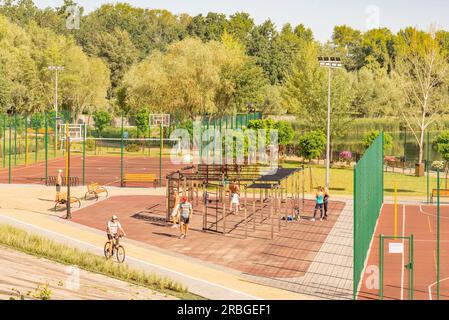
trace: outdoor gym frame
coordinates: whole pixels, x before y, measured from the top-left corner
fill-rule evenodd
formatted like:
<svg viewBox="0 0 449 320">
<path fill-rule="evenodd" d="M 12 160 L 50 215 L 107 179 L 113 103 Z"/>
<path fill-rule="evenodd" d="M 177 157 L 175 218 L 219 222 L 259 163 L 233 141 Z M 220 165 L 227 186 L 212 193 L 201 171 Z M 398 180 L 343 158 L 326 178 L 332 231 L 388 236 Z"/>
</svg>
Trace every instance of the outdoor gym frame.
<svg viewBox="0 0 449 320">
<path fill-rule="evenodd" d="M 237 228 L 243 226 L 244 239 L 248 237 L 249 232 L 256 232 L 256 225 L 268 225 L 269 238 L 273 239 L 275 234 L 281 230 L 283 220 L 285 225 L 288 220 L 294 216 L 299 218 L 304 209 L 304 168 L 277 168 L 272 173 L 269 166 L 255 165 L 199 165 L 184 168 L 168 175 L 166 192 L 167 200 L 166 223 L 170 222 L 172 210 L 174 206 L 173 195 L 175 191 L 184 197 L 188 197 L 195 206 L 201 206 L 202 218 L 202 230 L 215 232 L 227 235 Z M 235 183 L 240 191 L 240 205 L 242 209 L 243 216 L 232 214 L 230 209 L 231 193 L 228 187 L 230 182 Z"/>
</svg>

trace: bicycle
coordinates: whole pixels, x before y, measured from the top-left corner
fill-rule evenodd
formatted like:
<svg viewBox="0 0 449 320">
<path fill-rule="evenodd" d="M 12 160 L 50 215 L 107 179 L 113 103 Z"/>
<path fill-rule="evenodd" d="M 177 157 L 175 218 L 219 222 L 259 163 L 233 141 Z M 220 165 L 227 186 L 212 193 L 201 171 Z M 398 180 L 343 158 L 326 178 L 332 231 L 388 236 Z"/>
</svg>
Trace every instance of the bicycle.
<svg viewBox="0 0 449 320">
<path fill-rule="evenodd" d="M 125 250 L 123 246 L 119 244 L 117 244 L 119 239 L 123 237 L 122 235 L 118 235 L 120 236 L 115 236 L 113 240 L 113 245 L 112 252 L 109 250 L 111 242 L 109 241 L 106 242 L 104 248 L 104 254 L 107 260 L 113 256 L 116 255 L 116 258 L 119 263 L 123 263 L 125 259 L 126 253 L 125 255 Z"/>
</svg>

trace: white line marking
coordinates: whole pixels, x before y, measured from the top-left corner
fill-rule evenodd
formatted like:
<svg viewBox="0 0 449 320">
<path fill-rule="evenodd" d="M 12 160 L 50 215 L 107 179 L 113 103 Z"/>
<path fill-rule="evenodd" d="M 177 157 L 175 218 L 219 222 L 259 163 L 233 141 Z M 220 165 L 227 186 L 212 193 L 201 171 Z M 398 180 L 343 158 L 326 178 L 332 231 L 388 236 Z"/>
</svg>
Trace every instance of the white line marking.
<svg viewBox="0 0 449 320">
<path fill-rule="evenodd" d="M 197 278 L 177 271 L 172 270 L 162 266 L 154 264 L 132 257 L 127 258 L 138 262 L 144 264 L 169 272 L 185 277 L 189 278 L 193 280 L 205 283 L 209 285 L 221 288 L 241 295 L 246 296 L 251 299 L 258 300 L 262 300 L 261 298 L 250 295 L 231 288 L 226 287 L 219 284 L 213 283 L 206 280 Z M 41 230 L 45 232 L 51 233 L 60 237 L 65 238 L 96 249 L 102 250 L 102 248 L 80 240 L 50 230 L 34 225 L 30 223 L 24 222 L 14 218 L 0 214 L 0 216 L 7 219 L 12 220 L 20 224 L 27 225 L 27 226 Z"/>
<path fill-rule="evenodd" d="M 402 253 L 401 278 L 401 300 L 404 300 L 404 273 L 405 259 L 404 250 Z M 405 232 L 405 219 L 406 207 L 404 203 L 403 205 L 403 217 L 402 236 L 402 240 L 403 248 L 405 245 L 405 238 L 404 240 Z"/>
<path fill-rule="evenodd" d="M 422 208 L 422 204 L 419 205 L 419 206 L 421 214 L 428 215 L 426 216 L 435 217 L 436 219 L 437 215 L 437 214 L 430 213 L 423 210 Z M 449 217 L 445 217 L 440 215 L 440 219 L 449 219 Z"/>
<path fill-rule="evenodd" d="M 432 284 L 428 286 L 429 300 L 433 300 L 432 295 L 432 287 L 436 285 L 439 282 L 436 282 L 432 283 Z M 441 282 L 443 282 L 447 280 L 449 280 L 449 277 L 442 279 L 439 281 L 441 285 Z"/>
</svg>

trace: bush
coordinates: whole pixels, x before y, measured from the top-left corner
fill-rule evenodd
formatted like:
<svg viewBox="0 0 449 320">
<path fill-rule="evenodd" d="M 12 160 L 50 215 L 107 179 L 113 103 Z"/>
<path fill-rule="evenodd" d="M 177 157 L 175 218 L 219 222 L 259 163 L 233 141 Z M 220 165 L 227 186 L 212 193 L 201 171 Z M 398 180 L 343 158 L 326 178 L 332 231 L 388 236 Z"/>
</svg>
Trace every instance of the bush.
<svg viewBox="0 0 449 320">
<path fill-rule="evenodd" d="M 87 140 L 86 139 L 85 144 L 86 151 L 93 151 L 95 147 L 95 141 L 93 140 Z"/>
<path fill-rule="evenodd" d="M 367 149 L 369 148 L 374 141 L 380 134 L 379 130 L 375 130 L 368 133 L 363 140 L 363 146 Z M 384 151 L 385 153 L 391 149 L 393 145 L 393 140 L 392 136 L 388 133 L 384 133 Z"/>
<path fill-rule="evenodd" d="M 339 157 L 340 161 L 345 161 L 349 162 L 353 157 L 351 151 L 342 151 L 339 153 Z"/>
<path fill-rule="evenodd" d="M 449 161 L 449 131 L 445 131 L 439 135 L 435 141 L 436 148 L 437 150 L 441 155 L 444 160 Z"/>
<path fill-rule="evenodd" d="M 323 132 L 319 131 L 312 131 L 307 133 L 306 133 L 299 138 L 298 146 L 299 148 L 299 154 L 306 159 L 310 160 L 319 158 L 322 154 L 324 150 L 326 143 L 326 138 Z"/>
<path fill-rule="evenodd" d="M 125 150 L 128 152 L 139 152 L 140 150 L 140 145 L 139 145 L 135 143 L 128 143 L 127 145 L 126 143 Z"/>
<path fill-rule="evenodd" d="M 432 169 L 436 170 L 440 170 L 440 171 L 444 170 L 445 164 L 445 162 L 443 161 L 434 161 L 432 164 Z"/>
<path fill-rule="evenodd" d="M 103 110 L 99 110 L 101 111 L 96 111 L 93 115 L 93 119 L 95 123 L 95 126 L 100 135 L 101 135 L 102 131 L 109 125 L 113 117 L 112 116 L 110 112 Z"/>
</svg>

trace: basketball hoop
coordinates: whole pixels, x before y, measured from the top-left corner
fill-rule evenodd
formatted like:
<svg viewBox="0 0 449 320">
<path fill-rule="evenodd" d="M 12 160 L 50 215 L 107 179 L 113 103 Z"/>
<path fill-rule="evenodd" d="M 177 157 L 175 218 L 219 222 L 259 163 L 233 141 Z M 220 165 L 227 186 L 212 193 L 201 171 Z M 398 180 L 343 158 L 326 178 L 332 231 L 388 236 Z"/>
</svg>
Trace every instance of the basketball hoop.
<svg viewBox="0 0 449 320">
<path fill-rule="evenodd" d="M 70 142 L 76 142 L 83 141 L 85 138 L 85 125 L 83 124 L 58 124 L 58 132 L 59 138 L 61 141 L 65 141 L 68 135 L 70 138 Z"/>
<path fill-rule="evenodd" d="M 165 127 L 169 127 L 170 125 L 170 114 L 150 114 L 149 117 L 149 123 L 150 127 L 161 127 L 159 126 Z"/>
</svg>

